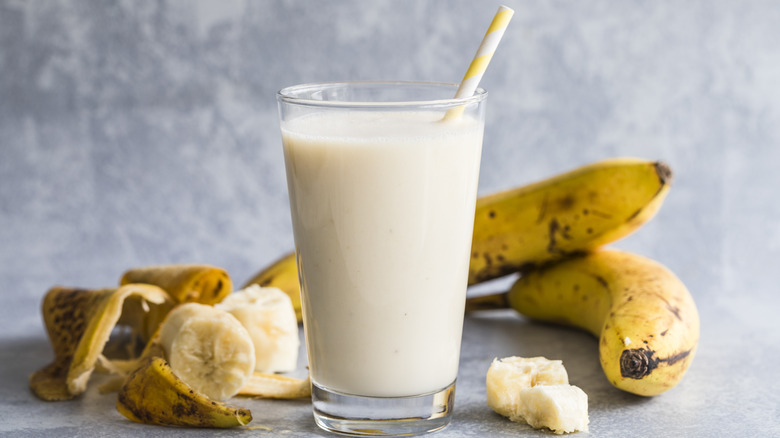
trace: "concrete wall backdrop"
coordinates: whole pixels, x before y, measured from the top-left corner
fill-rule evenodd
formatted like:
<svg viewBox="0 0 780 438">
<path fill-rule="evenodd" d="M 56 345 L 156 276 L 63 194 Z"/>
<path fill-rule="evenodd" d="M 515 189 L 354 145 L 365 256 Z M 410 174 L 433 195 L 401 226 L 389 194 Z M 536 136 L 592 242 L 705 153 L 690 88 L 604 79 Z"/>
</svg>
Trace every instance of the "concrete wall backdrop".
<svg viewBox="0 0 780 438">
<path fill-rule="evenodd" d="M 97 287 L 113 285 L 125 269 L 145 264 L 199 262 L 226 267 L 239 284 L 271 260 L 293 248 L 274 93 L 283 86 L 312 81 L 381 79 L 459 81 L 499 3 L 468 1 L 152 1 L 88 2 L 84 1 L 0 0 L 0 293 L 9 300 L 0 309 L 0 333 L 43 332 L 38 309 L 41 296 L 54 284 Z M 748 322 L 757 330 L 771 328 L 774 309 L 756 304 L 773 297 L 777 289 L 768 274 L 775 270 L 780 252 L 780 206 L 777 202 L 780 122 L 780 5 L 775 1 L 637 1 L 505 0 L 517 13 L 482 83 L 490 93 L 480 192 L 485 193 L 534 181 L 589 162 L 619 155 L 666 160 L 676 173 L 673 189 L 656 220 L 616 246 L 637 251 L 664 262 L 686 281 L 697 299 L 711 340 L 730 330 L 718 321 Z"/>
</svg>

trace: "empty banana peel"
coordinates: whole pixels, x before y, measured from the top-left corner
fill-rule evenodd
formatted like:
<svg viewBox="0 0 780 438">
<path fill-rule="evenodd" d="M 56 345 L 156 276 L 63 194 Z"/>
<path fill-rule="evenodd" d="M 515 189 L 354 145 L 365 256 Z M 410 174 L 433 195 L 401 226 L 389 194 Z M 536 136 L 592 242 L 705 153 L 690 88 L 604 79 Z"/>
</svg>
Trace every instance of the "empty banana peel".
<svg viewBox="0 0 780 438">
<path fill-rule="evenodd" d="M 239 391 L 238 395 L 259 398 L 290 399 L 302 398 L 311 396 L 311 385 L 310 378 L 300 379 L 267 373 L 255 372 Z"/>
<path fill-rule="evenodd" d="M 137 300 L 131 300 L 127 303 L 121 322 L 127 325 L 140 328 L 138 335 L 145 341 L 149 341 L 170 310 L 176 304 L 188 302 L 194 302 L 211 305 L 221 302 L 223 298 L 232 292 L 232 282 L 228 274 L 224 269 L 207 265 L 185 264 L 176 265 L 159 265 L 130 269 L 121 276 L 120 284 L 140 283 L 156 285 L 166 291 L 172 299 L 172 305 L 168 307 L 160 307 L 151 310 L 144 308 L 143 304 Z"/>
<path fill-rule="evenodd" d="M 137 369 L 130 374 L 119 392 L 116 405 L 117 410 L 128 419 L 141 423 L 179 426 L 225 428 L 245 425 L 252 421 L 252 415 L 248 409 L 235 408 L 213 400 L 194 390 L 175 374 L 166 360 L 160 356 L 154 356 L 149 358 Z"/>
<path fill-rule="evenodd" d="M 182 264 L 178 265 L 166 265 L 152 266 L 132 269 L 125 272 L 120 280 L 120 284 L 139 283 L 152 284 L 160 287 L 166 291 L 176 303 L 193 302 L 212 305 L 219 302 L 232 291 L 233 285 L 228 273 L 223 269 L 207 265 Z"/>
<path fill-rule="evenodd" d="M 166 293 L 158 287 L 149 285 L 130 284 L 114 289 L 104 289 L 96 290 L 56 287 L 49 290 L 44 298 L 42 309 L 44 321 L 55 355 L 53 362 L 32 374 L 29 381 L 32 390 L 40 398 L 46 400 L 69 400 L 84 392 L 88 381 L 97 364 L 103 350 L 120 318 L 125 300 L 129 297 L 137 297 L 138 302 L 149 308 L 168 303 L 170 299 Z"/>
<path fill-rule="evenodd" d="M 131 420 L 142 423 L 172 426 L 223 428 L 247 425 L 253 419 L 250 410 L 227 405 L 198 390 L 196 386 L 176 374 L 167 357 L 164 336 L 162 332 L 171 329 L 171 324 L 177 325 L 177 314 L 173 312 L 153 336 L 136 363 L 136 368 L 132 370 L 126 378 L 117 378 L 100 388 L 102 393 L 118 389 L 116 408 L 122 415 Z M 264 426 L 254 426 L 260 429 L 268 429 Z M 192 303 L 184 306 L 200 306 Z"/>
</svg>

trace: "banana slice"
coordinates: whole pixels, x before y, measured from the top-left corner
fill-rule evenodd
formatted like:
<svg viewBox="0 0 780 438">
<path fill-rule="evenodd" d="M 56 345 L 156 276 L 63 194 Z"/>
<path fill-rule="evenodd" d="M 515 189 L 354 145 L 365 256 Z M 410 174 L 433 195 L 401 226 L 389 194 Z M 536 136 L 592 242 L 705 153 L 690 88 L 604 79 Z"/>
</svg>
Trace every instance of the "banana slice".
<svg viewBox="0 0 780 438">
<path fill-rule="evenodd" d="M 241 323 L 231 314 L 208 305 L 193 303 L 186 303 L 178 306 L 171 311 L 160 328 L 160 341 L 173 372 L 196 391 L 201 393 L 212 399 L 223 401 L 236 395 L 252 374 L 255 366 L 255 352 L 251 337 Z"/>
<path fill-rule="evenodd" d="M 543 357 L 524 358 L 520 357 L 509 357 L 501 359 L 494 359 L 488 372 L 486 381 L 487 391 L 487 403 L 494 411 L 515 421 L 516 413 L 520 412 L 520 389 L 541 385 L 569 384 L 568 375 L 560 360 L 549 360 Z"/>
<path fill-rule="evenodd" d="M 236 317 L 247 330 L 254 344 L 255 350 L 255 371 L 263 373 L 284 372 L 292 371 L 296 369 L 300 343 L 298 331 L 297 318 L 290 297 L 280 289 L 273 287 L 261 287 L 257 285 L 252 285 L 244 289 L 229 295 L 215 307 L 226 311 Z"/>
<path fill-rule="evenodd" d="M 588 397 L 579 387 L 565 384 L 548 386 L 542 385 L 521 389 L 519 393 L 522 414 L 525 421 L 534 428 L 548 428 L 557 434 L 588 430 Z"/>
<path fill-rule="evenodd" d="M 486 377 L 487 403 L 491 409 L 515 422 L 525 422 L 536 428 L 548 428 L 557 433 L 580 431 L 587 431 L 588 420 L 587 403 L 587 395 L 580 389 L 569 384 L 567 373 L 560 360 L 550 360 L 543 357 L 523 358 L 519 356 L 493 360 Z"/>
</svg>

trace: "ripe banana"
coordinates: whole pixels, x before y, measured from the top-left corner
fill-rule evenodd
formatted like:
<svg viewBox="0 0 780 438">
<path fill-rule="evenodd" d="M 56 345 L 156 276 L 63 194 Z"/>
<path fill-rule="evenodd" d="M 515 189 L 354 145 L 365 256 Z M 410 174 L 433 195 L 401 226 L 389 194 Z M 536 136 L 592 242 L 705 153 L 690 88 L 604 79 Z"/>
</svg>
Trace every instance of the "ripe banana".
<svg viewBox="0 0 780 438">
<path fill-rule="evenodd" d="M 660 207 L 669 189 L 672 177 L 671 169 L 664 163 L 622 157 L 594 163 L 534 184 L 482 197 L 477 201 L 468 284 L 473 285 L 589 250 L 624 237 L 652 218 Z M 297 268 L 294 254 L 287 254 L 254 276 L 247 284 L 278 287 L 291 297 L 299 321 L 301 321 L 301 307 Z"/>
<path fill-rule="evenodd" d="M 263 373 L 288 372 L 296 369 L 300 343 L 296 315 L 289 296 L 279 289 L 274 287 L 261 287 L 255 284 L 244 289 L 228 295 L 222 302 L 214 306 L 231 314 L 246 328 L 254 345 L 255 357 L 255 371 Z"/>
<path fill-rule="evenodd" d="M 250 335 L 240 322 L 231 314 L 211 306 L 195 303 L 186 303 L 178 306 L 171 311 L 161 325 L 159 335 L 159 341 L 174 373 L 196 391 L 211 399 L 224 400 L 236 395 L 252 374 L 255 367 L 255 351 Z"/>
<path fill-rule="evenodd" d="M 652 218 L 660 207 L 670 187 L 671 171 L 665 163 L 623 158 L 594 163 L 534 184 L 483 197 L 477 201 L 468 285 L 476 284 L 594 248 L 624 237 Z"/>
<path fill-rule="evenodd" d="M 116 405 L 117 410 L 128 419 L 142 423 L 196 427 L 230 427 L 247 425 L 252 419 L 251 412 L 246 409 L 236 408 L 213 401 L 190 386 L 177 376 L 163 357 L 153 355 L 145 363 L 129 375 L 119 392 Z"/>
<path fill-rule="evenodd" d="M 534 428 L 548 428 L 557 433 L 580 431 L 588 431 L 588 414 L 587 395 L 578 387 L 569 385 L 567 373 L 560 360 L 549 360 L 543 357 L 523 358 L 519 356 L 493 360 L 486 377 L 487 403 L 490 408 L 513 421 L 526 422 Z"/>
<path fill-rule="evenodd" d="M 474 299 L 467 304 L 467 309 L 477 309 L 487 303 L 498 305 L 503 300 L 504 304 L 533 319 L 581 328 L 598 337 L 600 361 L 605 375 L 614 386 L 625 391 L 644 396 L 657 395 L 675 386 L 681 379 L 693 360 L 699 337 L 699 316 L 693 299 L 684 284 L 668 269 L 659 263 L 641 256 L 617 250 L 602 249 L 523 274 L 506 294 Z"/>
</svg>

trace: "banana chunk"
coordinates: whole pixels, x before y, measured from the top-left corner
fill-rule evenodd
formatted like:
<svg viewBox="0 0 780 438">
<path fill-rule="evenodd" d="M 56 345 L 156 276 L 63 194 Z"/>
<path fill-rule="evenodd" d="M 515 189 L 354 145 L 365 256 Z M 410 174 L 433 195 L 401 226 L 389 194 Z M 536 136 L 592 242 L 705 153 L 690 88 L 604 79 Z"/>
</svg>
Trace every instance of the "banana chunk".
<svg viewBox="0 0 780 438">
<path fill-rule="evenodd" d="M 487 403 L 491 409 L 515 422 L 525 422 L 535 428 L 548 428 L 557 434 L 579 431 L 587 431 L 588 426 L 587 395 L 579 388 L 569 385 L 567 373 L 560 360 L 550 360 L 543 357 L 524 358 L 520 357 L 509 357 L 501 359 L 494 359 L 488 371 L 486 379 Z"/>
<path fill-rule="evenodd" d="M 588 402 L 587 395 L 578 387 L 566 384 L 564 385 L 543 385 L 520 389 L 519 394 L 522 415 L 525 421 L 534 428 L 548 428 L 557 434 L 588 430 Z"/>
<path fill-rule="evenodd" d="M 189 386 L 211 399 L 222 401 L 236 395 L 253 373 L 255 366 L 255 354 L 253 342 L 248 332 L 236 318 L 223 310 L 207 305 L 192 303 L 186 303 L 178 306 L 170 312 L 160 328 L 160 343 L 174 373 Z"/>
<path fill-rule="evenodd" d="M 517 422 L 515 416 L 520 410 L 521 403 L 519 389 L 528 388 L 541 384 L 545 385 L 568 384 L 568 376 L 561 360 L 549 360 L 543 357 L 524 358 L 520 357 L 509 357 L 501 359 L 494 359 L 488 372 L 486 381 L 487 391 L 487 404 L 496 412 Z"/>
<path fill-rule="evenodd" d="M 295 370 L 297 366 L 298 352 L 300 344 L 297 319 L 294 307 L 289 296 L 280 289 L 273 287 L 261 287 L 257 285 L 252 285 L 244 289 L 230 294 L 220 303 L 214 306 L 230 313 L 247 329 L 255 348 L 255 371 L 262 373 L 287 372 Z"/>
</svg>

